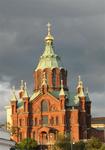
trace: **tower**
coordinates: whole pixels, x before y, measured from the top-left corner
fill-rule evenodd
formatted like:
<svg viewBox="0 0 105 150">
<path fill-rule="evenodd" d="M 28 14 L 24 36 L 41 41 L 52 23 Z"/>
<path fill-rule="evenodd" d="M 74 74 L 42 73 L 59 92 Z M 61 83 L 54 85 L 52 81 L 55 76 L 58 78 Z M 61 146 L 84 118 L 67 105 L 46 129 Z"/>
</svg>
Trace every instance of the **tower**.
<svg viewBox="0 0 105 150">
<path fill-rule="evenodd" d="M 35 92 L 40 90 L 43 78 L 43 73 L 45 73 L 45 76 L 48 87 L 48 91 L 51 92 L 55 91 L 59 91 L 61 87 L 61 80 L 63 81 L 63 85 L 65 90 L 67 91 L 68 90 L 67 85 L 67 70 L 63 68 L 61 61 L 61 58 L 56 54 L 54 49 L 53 46 L 54 38 L 51 34 L 51 26 L 48 22 L 48 33 L 44 40 L 45 44 L 45 48 L 43 53 L 40 58 L 39 61 L 38 65 L 34 72 L 34 90 Z"/>
<path fill-rule="evenodd" d="M 20 89 L 17 97 L 13 89 L 13 95 L 11 101 L 12 116 L 12 120 L 13 126 L 16 130 L 15 134 L 12 135 L 12 139 L 18 142 L 27 137 L 33 138 L 37 140 L 38 144 L 53 144 L 57 139 L 57 134 L 62 133 L 64 136 L 66 132 L 70 137 L 73 142 L 79 141 L 81 139 L 86 139 L 90 137 L 91 117 L 91 104 L 88 92 L 86 92 L 82 81 L 79 75 L 78 79 L 78 83 L 75 92 L 69 91 L 67 79 L 67 70 L 63 66 L 61 62 L 61 58 L 57 55 L 54 49 L 54 38 L 51 33 L 51 27 L 50 23 L 47 24 L 48 30 L 47 35 L 44 39 L 44 43 L 45 45 L 43 53 L 40 57 L 38 64 L 33 73 L 34 83 L 33 95 L 29 96 L 26 84 L 22 79 Z"/>
</svg>

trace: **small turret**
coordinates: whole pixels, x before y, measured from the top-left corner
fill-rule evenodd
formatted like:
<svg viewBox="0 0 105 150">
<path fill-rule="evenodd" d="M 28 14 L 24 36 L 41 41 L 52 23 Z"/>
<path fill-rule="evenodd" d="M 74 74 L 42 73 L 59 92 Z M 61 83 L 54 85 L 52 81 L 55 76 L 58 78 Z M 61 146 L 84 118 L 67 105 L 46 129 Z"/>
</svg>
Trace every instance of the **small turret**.
<svg viewBox="0 0 105 150">
<path fill-rule="evenodd" d="M 63 85 L 63 80 L 61 80 L 61 89 L 59 95 L 60 96 L 65 96 L 65 93 Z"/>
<path fill-rule="evenodd" d="M 24 112 L 28 112 L 29 110 L 29 94 L 28 96 L 26 81 L 24 84 L 24 92 L 23 96 L 24 106 Z"/>
<path fill-rule="evenodd" d="M 79 74 L 78 79 L 77 92 L 78 96 L 80 97 L 84 97 L 85 96 L 84 91 L 83 83 Z"/>
<path fill-rule="evenodd" d="M 15 92 L 15 86 L 12 87 L 12 88 L 11 101 L 17 101 L 16 95 Z"/>
<path fill-rule="evenodd" d="M 17 111 L 17 100 L 15 92 L 15 86 L 13 86 L 12 89 L 12 93 L 11 102 L 12 114 L 15 114 Z"/>
<path fill-rule="evenodd" d="M 23 98 L 28 98 L 29 96 L 27 90 L 27 86 L 25 81 L 24 86 L 24 91 Z"/>
<path fill-rule="evenodd" d="M 61 80 L 61 89 L 59 94 L 59 98 L 61 103 L 61 109 L 64 110 L 65 108 L 65 99 L 66 101 L 65 95 L 66 97 L 63 85 L 63 80 Z"/>
<path fill-rule="evenodd" d="M 24 84 L 22 79 L 21 82 L 19 93 L 19 98 L 21 99 L 23 97 L 24 91 Z"/>
</svg>

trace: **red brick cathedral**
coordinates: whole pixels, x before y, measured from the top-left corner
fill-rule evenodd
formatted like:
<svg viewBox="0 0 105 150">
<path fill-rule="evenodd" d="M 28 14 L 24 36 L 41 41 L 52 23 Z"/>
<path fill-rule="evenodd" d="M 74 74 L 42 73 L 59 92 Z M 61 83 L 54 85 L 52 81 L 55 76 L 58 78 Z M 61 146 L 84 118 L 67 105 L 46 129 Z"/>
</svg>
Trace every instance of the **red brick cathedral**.
<svg viewBox="0 0 105 150">
<path fill-rule="evenodd" d="M 78 80 L 77 86 L 75 92 L 69 91 L 67 83 L 67 70 L 62 66 L 61 59 L 55 52 L 53 45 L 54 39 L 52 35 L 51 36 L 51 31 L 50 24 L 48 24 L 48 33 L 44 40 L 45 46 L 43 54 L 41 55 L 37 66 L 33 73 L 34 81 L 34 86 L 33 93 L 30 97 L 28 94 L 26 84 L 22 80 L 21 83 L 20 89 L 17 97 L 15 93 L 15 89 L 13 89 L 11 100 L 12 116 L 12 125 L 15 132 L 12 133 L 12 139 L 18 142 L 27 137 L 33 138 L 40 144 L 47 144 L 51 143 L 53 144 L 56 140 L 58 134 L 64 134 L 65 136 L 70 135 L 70 137 L 73 142 L 78 141 L 81 139 L 87 139 L 90 137 L 91 119 L 91 102 L 89 98 L 88 91 L 84 89 L 83 83 L 79 75 Z"/>
</svg>

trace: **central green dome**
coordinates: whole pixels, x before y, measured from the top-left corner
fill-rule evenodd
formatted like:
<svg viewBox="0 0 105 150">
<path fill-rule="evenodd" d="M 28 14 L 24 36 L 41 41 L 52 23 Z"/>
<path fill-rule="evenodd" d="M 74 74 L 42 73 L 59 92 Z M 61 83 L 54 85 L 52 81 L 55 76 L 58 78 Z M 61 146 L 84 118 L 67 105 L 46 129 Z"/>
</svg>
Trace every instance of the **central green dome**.
<svg viewBox="0 0 105 150">
<path fill-rule="evenodd" d="M 60 67 L 58 68 L 62 67 L 62 65 L 60 57 L 56 54 L 55 53 L 53 49 L 53 41 L 54 39 L 50 32 L 50 28 L 51 26 L 48 22 L 48 34 L 45 38 L 45 48 L 44 52 L 41 56 L 37 67 L 36 70 L 40 69 L 51 68 L 51 69 L 53 68 L 57 68 Z"/>
</svg>

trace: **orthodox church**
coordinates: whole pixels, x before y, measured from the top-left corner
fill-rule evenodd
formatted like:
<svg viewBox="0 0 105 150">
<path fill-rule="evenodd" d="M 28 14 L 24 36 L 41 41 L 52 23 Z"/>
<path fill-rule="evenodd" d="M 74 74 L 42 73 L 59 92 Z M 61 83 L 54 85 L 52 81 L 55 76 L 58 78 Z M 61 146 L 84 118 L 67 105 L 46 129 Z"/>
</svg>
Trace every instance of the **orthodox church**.
<svg viewBox="0 0 105 150">
<path fill-rule="evenodd" d="M 56 53 L 53 47 L 54 38 L 51 33 L 51 26 L 48 22 L 48 31 L 47 35 L 44 40 L 45 46 L 43 54 L 40 56 L 38 64 L 36 68 L 33 73 L 34 82 L 34 86 L 33 93 L 30 97 L 28 94 L 28 90 L 25 82 L 22 79 L 19 91 L 17 96 L 14 87 L 12 91 L 12 95 L 10 99 L 11 113 L 12 126 L 13 130 L 11 138 L 17 142 L 18 142 L 25 138 L 29 137 L 34 139 L 40 144 L 53 144 L 57 139 L 57 134 L 62 134 L 66 136 L 69 135 L 71 140 L 74 142 L 78 141 L 81 139 L 86 139 L 90 138 L 91 120 L 91 102 L 88 94 L 88 90 L 85 90 L 83 83 L 79 75 L 78 81 L 75 92 L 69 91 L 67 77 L 67 70 L 62 66 L 61 59 Z"/>
</svg>

